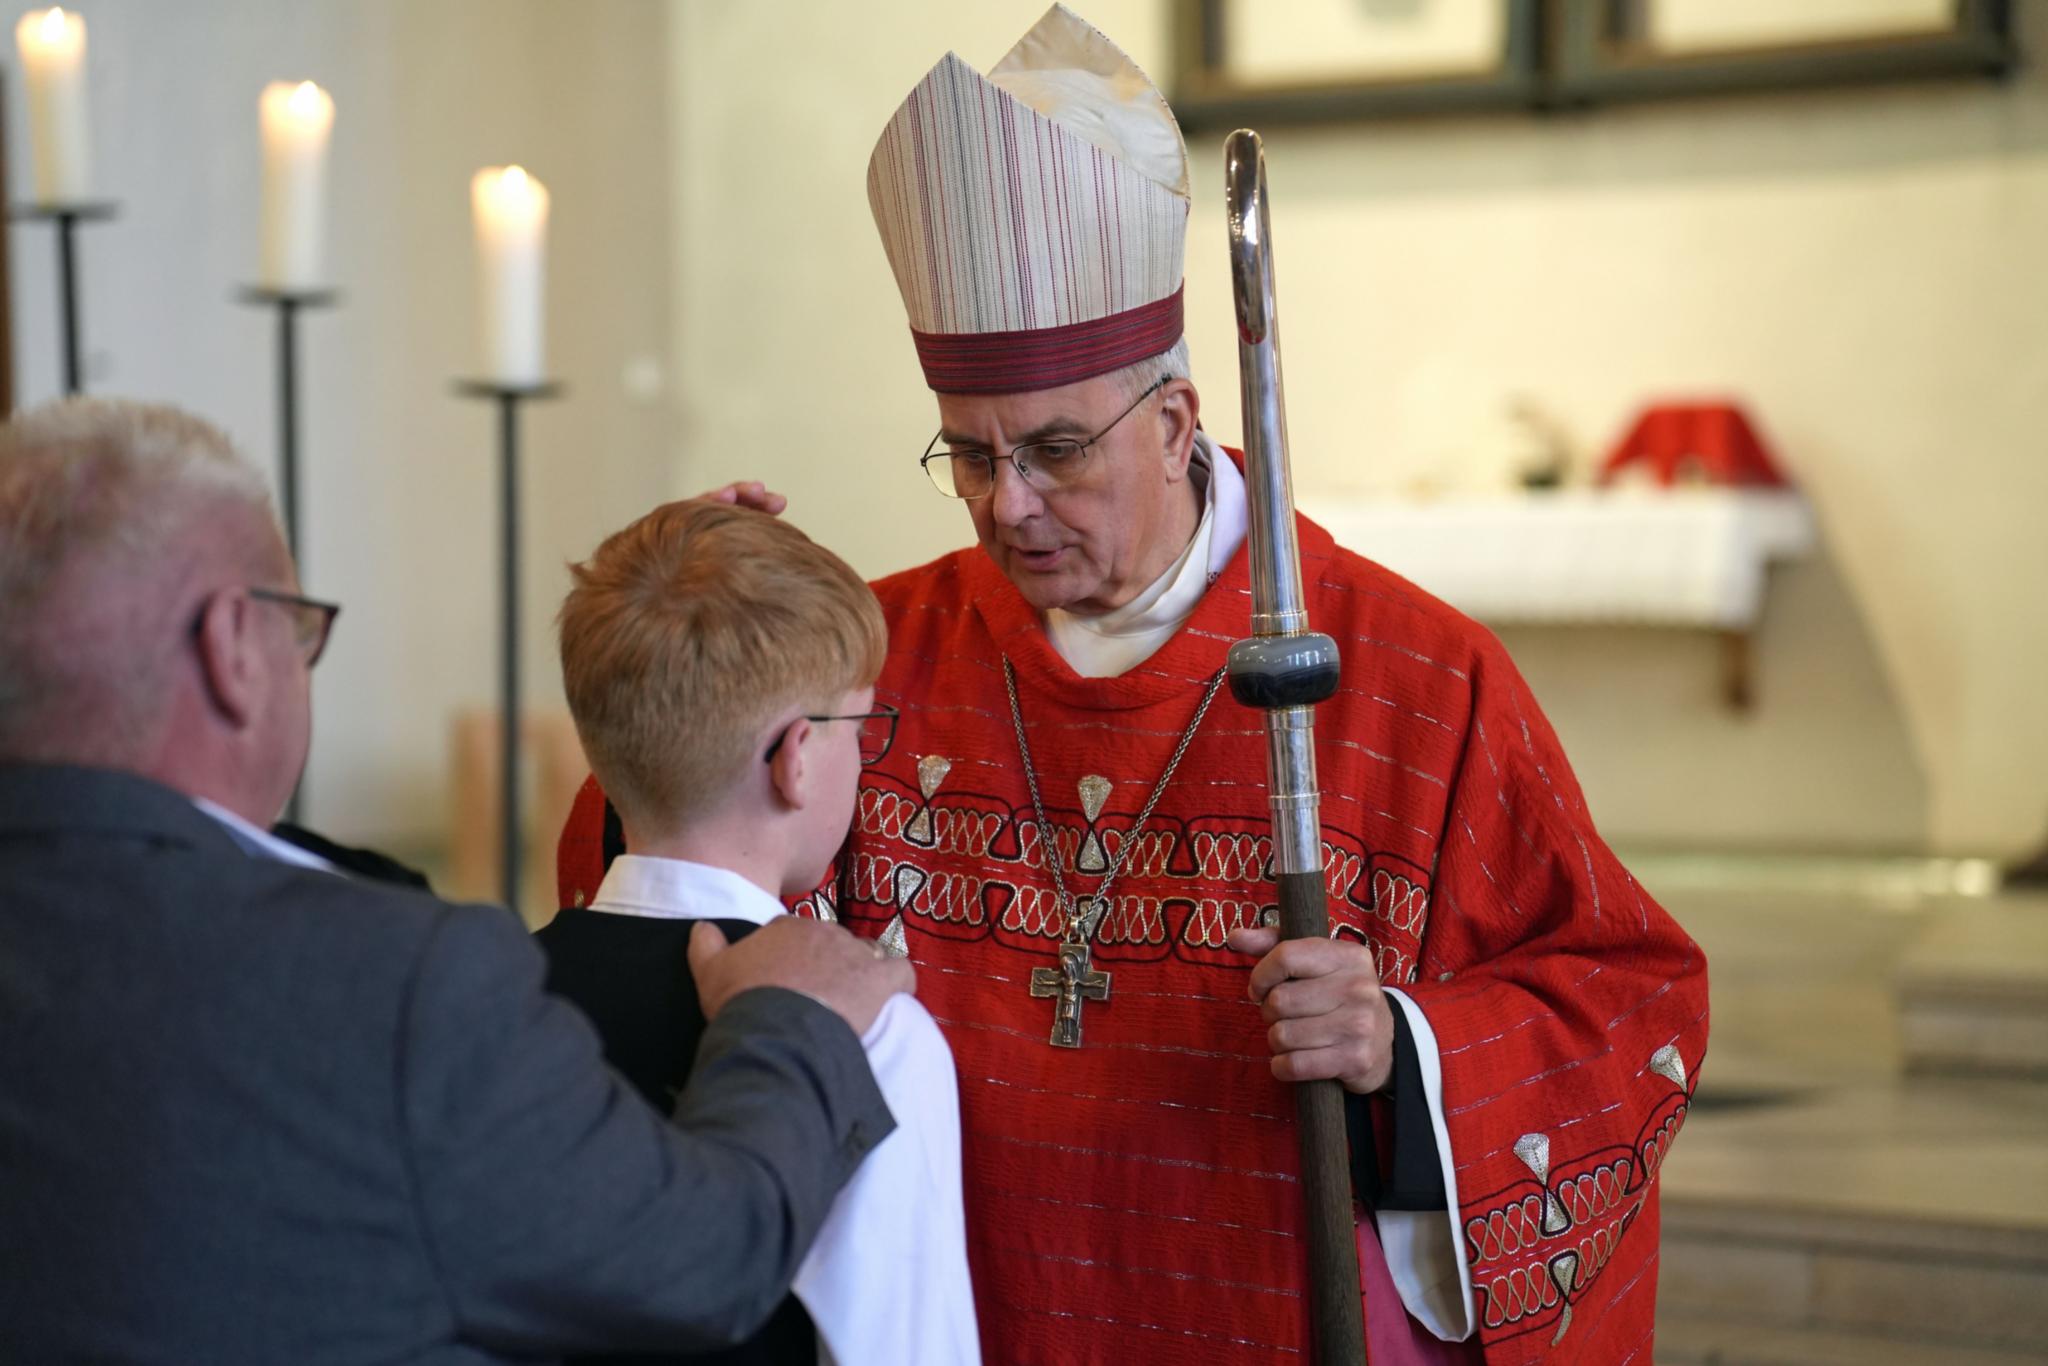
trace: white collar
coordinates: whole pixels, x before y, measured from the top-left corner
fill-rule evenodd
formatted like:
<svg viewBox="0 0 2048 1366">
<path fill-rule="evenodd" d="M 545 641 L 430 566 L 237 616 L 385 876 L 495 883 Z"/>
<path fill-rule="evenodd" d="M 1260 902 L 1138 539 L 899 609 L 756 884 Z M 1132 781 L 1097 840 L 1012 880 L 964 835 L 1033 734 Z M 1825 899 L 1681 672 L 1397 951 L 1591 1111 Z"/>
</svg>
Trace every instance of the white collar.
<svg viewBox="0 0 2048 1366">
<path fill-rule="evenodd" d="M 1211 583 L 1222 573 L 1245 539 L 1248 526 L 1247 498 L 1242 472 L 1206 435 L 1198 430 L 1190 468 L 1205 476 L 1204 512 L 1186 549 L 1164 572 L 1130 602 L 1100 615 L 1084 616 L 1053 608 L 1044 614 L 1045 632 L 1058 653 L 1083 677 L 1113 677 L 1135 667 L 1167 642 L 1194 612 Z"/>
<path fill-rule="evenodd" d="M 786 911 L 779 900 L 744 877 L 729 870 L 680 859 L 622 854 L 613 861 L 588 907 L 592 911 L 661 919 L 738 919 L 762 926 Z"/>
<path fill-rule="evenodd" d="M 189 798 L 197 808 L 223 826 L 231 839 L 249 855 L 325 872 L 338 873 L 338 869 L 325 858 L 283 840 L 225 808 L 203 797 L 195 796 Z"/>
<path fill-rule="evenodd" d="M 1195 450 L 1204 456 L 1211 473 L 1209 499 L 1212 522 L 1207 550 L 1207 583 L 1213 583 L 1224 572 L 1247 538 L 1249 521 L 1248 496 L 1243 471 L 1207 434 L 1197 429 Z"/>
</svg>

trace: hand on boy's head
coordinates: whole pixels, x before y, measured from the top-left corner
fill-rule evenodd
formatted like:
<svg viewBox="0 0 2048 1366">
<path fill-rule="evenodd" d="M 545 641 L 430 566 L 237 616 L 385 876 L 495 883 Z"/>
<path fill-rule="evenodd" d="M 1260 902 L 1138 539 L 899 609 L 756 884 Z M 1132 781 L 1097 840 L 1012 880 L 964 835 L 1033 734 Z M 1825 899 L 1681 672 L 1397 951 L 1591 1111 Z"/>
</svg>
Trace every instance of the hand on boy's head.
<svg viewBox="0 0 2048 1366">
<path fill-rule="evenodd" d="M 839 926 L 786 914 L 735 944 L 729 944 L 716 925 L 702 921 L 692 930 L 688 956 L 705 1017 L 714 1019 L 726 1002 L 747 989 L 768 986 L 781 987 L 808 995 L 842 1016 L 857 1034 L 864 1034 L 891 995 L 915 993 L 915 974 L 908 961 L 879 957 L 873 945 L 855 937 Z"/>
<path fill-rule="evenodd" d="M 737 481 L 700 496 L 707 500 L 731 504 L 779 516 L 787 507 L 787 498 L 770 490 L 760 481 Z"/>
</svg>

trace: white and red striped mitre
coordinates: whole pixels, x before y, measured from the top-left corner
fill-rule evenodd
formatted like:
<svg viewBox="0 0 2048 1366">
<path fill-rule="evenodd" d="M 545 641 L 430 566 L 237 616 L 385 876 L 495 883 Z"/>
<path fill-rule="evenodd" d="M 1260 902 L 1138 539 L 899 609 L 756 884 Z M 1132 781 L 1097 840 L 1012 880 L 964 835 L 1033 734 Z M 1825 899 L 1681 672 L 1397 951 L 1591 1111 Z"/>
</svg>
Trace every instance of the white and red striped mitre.
<svg viewBox="0 0 2048 1366">
<path fill-rule="evenodd" d="M 1007 393 L 1051 388 L 1108 372 L 1167 350 L 1181 338 L 1183 261 L 1189 194 L 1185 145 L 1166 100 L 1140 69 L 1105 36 L 1060 4 L 1053 7 L 984 78 L 950 52 L 922 79 L 886 125 L 868 164 L 870 206 L 902 295 L 928 385 L 941 393 Z"/>
</svg>

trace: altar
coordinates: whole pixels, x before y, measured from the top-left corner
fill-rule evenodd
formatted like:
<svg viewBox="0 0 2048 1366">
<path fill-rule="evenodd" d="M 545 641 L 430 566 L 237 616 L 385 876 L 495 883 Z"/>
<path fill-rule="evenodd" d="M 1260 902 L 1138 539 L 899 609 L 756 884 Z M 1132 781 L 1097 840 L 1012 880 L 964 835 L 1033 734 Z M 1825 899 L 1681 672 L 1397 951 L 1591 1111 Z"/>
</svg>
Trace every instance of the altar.
<svg viewBox="0 0 2048 1366">
<path fill-rule="evenodd" d="M 1817 541 L 1812 509 L 1802 494 L 1783 488 L 1581 489 L 1435 499 L 1303 499 L 1304 508 L 1344 545 L 1388 567 L 1488 625 L 1617 625 L 1714 631 L 1724 640 L 1724 694 L 1732 708 L 1745 708 L 1752 698 L 1751 641 L 1764 611 L 1771 565 L 1812 555 Z"/>
</svg>

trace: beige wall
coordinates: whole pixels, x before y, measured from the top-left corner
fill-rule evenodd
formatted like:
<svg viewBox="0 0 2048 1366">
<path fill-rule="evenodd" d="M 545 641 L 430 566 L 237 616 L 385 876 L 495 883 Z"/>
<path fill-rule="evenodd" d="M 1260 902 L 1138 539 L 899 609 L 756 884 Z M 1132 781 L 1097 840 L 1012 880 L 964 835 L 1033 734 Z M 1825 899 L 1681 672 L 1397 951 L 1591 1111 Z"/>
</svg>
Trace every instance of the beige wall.
<svg viewBox="0 0 2048 1366">
<path fill-rule="evenodd" d="M 1516 116 L 1268 131 L 1297 481 L 1304 502 L 1395 490 L 1459 466 L 1510 395 L 1532 395 L 1594 452 L 1649 395 L 1730 392 L 1745 397 L 1818 507 L 1828 559 L 1789 572 L 1773 595 L 1760 652 L 1761 708 L 1737 719 L 1714 701 L 1711 648 L 1702 639 L 1627 632 L 1518 632 L 1511 642 L 1570 747 L 1609 832 L 1635 842 L 2016 851 L 2048 829 L 2048 710 L 2037 701 L 2048 664 L 2048 462 L 2041 459 L 2048 407 L 2048 76 L 2035 64 L 2010 85 L 1947 85 L 1701 101 L 1538 120 Z M 685 492 L 743 474 L 770 479 L 793 494 L 793 515 L 876 574 L 961 544 L 967 520 L 923 489 L 911 460 L 934 424 L 863 196 L 864 163 L 875 134 L 907 88 L 948 45 L 985 69 L 1042 10 L 1035 0 L 965 6 L 910 0 L 857 7 L 762 0 L 743 6 L 676 2 L 670 8 L 679 420 L 674 488 Z M 1190 333 L 1213 432 L 1238 431 L 1219 196 L 1218 139 L 1192 145 L 1196 197 L 1189 253 Z M 1100 0 L 1082 8 L 1158 77 L 1169 74 L 1168 6 L 1153 0 Z M 2048 51 L 2048 5 L 2018 5 L 2027 49 Z"/>
<path fill-rule="evenodd" d="M 468 178 L 476 166 L 519 159 L 552 187 L 549 353 L 569 396 L 533 410 L 525 458 L 525 679 L 537 703 L 560 697 L 550 621 L 567 583 L 562 564 L 657 498 L 668 483 L 665 403 L 645 387 L 662 382 L 669 327 L 665 6 L 631 0 L 572 6 L 541 0 L 96 0 L 91 6 L 91 101 L 100 185 L 124 204 L 119 221 L 85 231 L 85 318 L 94 390 L 176 401 L 223 423 L 259 461 L 274 459 L 270 320 L 229 301 L 254 268 L 258 157 L 254 103 L 270 78 L 310 76 L 331 87 L 339 109 L 331 181 L 333 273 L 346 305 L 304 323 L 306 586 L 346 605 L 318 676 L 308 816 L 338 836 L 418 848 L 445 825 L 448 723 L 455 710 L 494 703 L 497 683 L 497 491 L 492 420 L 485 406 L 450 396 L 449 380 L 474 366 Z M 57 390 L 48 229 L 12 228 L 20 392 L 31 403 Z M 10 80 L 10 150 L 19 186 L 26 169 L 19 86 Z"/>
</svg>

